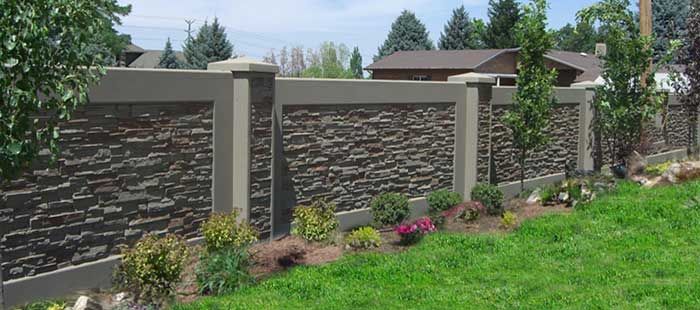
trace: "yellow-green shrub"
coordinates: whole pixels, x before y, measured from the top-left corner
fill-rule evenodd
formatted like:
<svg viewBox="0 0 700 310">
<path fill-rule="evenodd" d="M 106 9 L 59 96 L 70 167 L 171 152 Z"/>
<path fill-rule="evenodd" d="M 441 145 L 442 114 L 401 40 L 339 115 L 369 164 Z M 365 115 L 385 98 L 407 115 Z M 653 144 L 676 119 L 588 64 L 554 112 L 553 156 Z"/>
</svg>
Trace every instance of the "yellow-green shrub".
<svg viewBox="0 0 700 310">
<path fill-rule="evenodd" d="M 515 226 L 517 222 L 517 216 L 513 213 L 509 211 L 506 211 L 502 216 L 501 221 L 501 225 L 505 228 L 511 228 Z"/>
<path fill-rule="evenodd" d="M 125 290 L 133 294 L 136 300 L 141 300 L 149 304 L 160 304 L 172 295 L 176 286 L 180 281 L 185 262 L 189 254 L 184 240 L 180 237 L 173 235 L 168 235 L 164 237 L 159 237 L 155 235 L 148 235 L 139 241 L 134 247 L 123 252 L 122 262 L 115 271 L 114 278 L 115 288 Z"/>
<path fill-rule="evenodd" d="M 336 204 L 327 202 L 323 199 L 314 201 L 311 206 L 299 206 L 294 209 L 293 220 L 294 227 L 291 234 L 299 236 L 308 241 L 320 241 L 329 240 L 338 227 L 339 223 L 335 215 Z"/>
<path fill-rule="evenodd" d="M 658 164 L 650 165 L 645 168 L 645 172 L 650 175 L 655 176 L 659 176 L 666 172 L 673 163 L 672 161 L 662 163 Z"/>
<path fill-rule="evenodd" d="M 207 251 L 212 252 L 221 250 L 226 248 L 233 247 L 239 248 L 247 246 L 257 241 L 258 235 L 257 231 L 249 224 L 238 220 L 239 212 L 238 208 L 229 214 L 217 213 L 212 214 L 206 222 L 202 226 L 202 231 Z"/>
<path fill-rule="evenodd" d="M 375 248 L 381 246 L 381 237 L 379 233 L 376 229 L 366 226 L 368 227 L 361 227 L 351 232 L 346 238 L 346 244 L 350 247 L 357 249 L 362 249 Z"/>
</svg>

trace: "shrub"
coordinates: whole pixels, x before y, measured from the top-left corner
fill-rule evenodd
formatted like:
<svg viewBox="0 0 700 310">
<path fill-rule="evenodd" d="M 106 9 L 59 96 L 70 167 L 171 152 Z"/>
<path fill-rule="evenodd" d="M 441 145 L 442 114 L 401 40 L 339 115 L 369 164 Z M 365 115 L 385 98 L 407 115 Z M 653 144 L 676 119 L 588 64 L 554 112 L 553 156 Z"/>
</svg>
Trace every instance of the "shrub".
<svg viewBox="0 0 700 310">
<path fill-rule="evenodd" d="M 247 246 L 257 241 L 258 233 L 252 226 L 247 223 L 238 221 L 239 209 L 234 209 L 231 213 L 227 214 L 219 213 L 212 214 L 206 222 L 202 226 L 202 231 L 207 251 L 212 252 L 218 251 L 226 248 L 233 247 L 239 248 Z"/>
<path fill-rule="evenodd" d="M 663 163 L 652 165 L 647 166 L 645 170 L 646 173 L 653 176 L 660 176 L 669 169 L 669 168 L 673 163 L 672 161 L 668 161 Z"/>
<path fill-rule="evenodd" d="M 503 211 L 502 207 L 503 203 L 503 193 L 495 185 L 479 183 L 472 190 L 471 195 L 472 199 L 481 203 L 485 206 L 488 213 L 492 215 L 497 215 L 502 213 Z"/>
<path fill-rule="evenodd" d="M 509 211 L 507 211 L 502 215 L 501 222 L 502 227 L 507 228 L 511 228 L 515 226 L 517 222 L 517 216 L 513 213 Z"/>
<path fill-rule="evenodd" d="M 540 189 L 540 196 L 542 203 L 542 204 L 546 204 L 551 203 L 558 199 L 559 190 L 558 187 L 554 186 L 546 186 Z"/>
<path fill-rule="evenodd" d="M 427 200 L 429 207 L 430 212 L 439 212 L 447 210 L 457 205 L 463 201 L 462 196 L 458 193 L 446 190 L 438 190 L 428 195 Z"/>
<path fill-rule="evenodd" d="M 117 268 L 114 276 L 115 288 L 131 292 L 137 301 L 141 300 L 151 304 L 160 304 L 172 295 L 175 287 L 179 282 L 184 265 L 189 253 L 183 239 L 174 235 L 168 235 L 164 237 L 159 237 L 155 235 L 148 235 L 139 241 L 132 249 L 128 249 L 123 252 L 122 262 Z"/>
<path fill-rule="evenodd" d="M 241 248 L 230 247 L 214 252 L 205 252 L 200 257 L 200 262 L 195 271 L 198 285 L 201 294 L 219 295 L 231 293 L 244 286 L 253 282 L 253 279 L 248 272 L 249 260 L 247 250 Z"/>
<path fill-rule="evenodd" d="M 308 241 L 320 241 L 329 240 L 338 227 L 339 223 L 335 215 L 336 205 L 321 199 L 313 202 L 311 206 L 300 206 L 294 209 L 294 227 L 291 234 L 299 236 Z"/>
<path fill-rule="evenodd" d="M 381 227 L 399 224 L 410 215 L 410 210 L 407 196 L 397 193 L 384 193 L 374 198 L 370 204 L 370 209 L 375 225 Z"/>
<path fill-rule="evenodd" d="M 399 225 L 395 229 L 395 231 L 399 236 L 401 238 L 400 243 L 404 245 L 409 245 L 417 243 L 425 235 L 433 232 L 437 230 L 436 229 L 429 217 L 425 217 L 418 219 L 413 222 Z"/>
<path fill-rule="evenodd" d="M 361 227 L 351 232 L 346 238 L 346 243 L 349 247 L 357 249 L 362 249 L 375 248 L 381 246 L 381 237 L 378 231 L 371 227 Z"/>
<path fill-rule="evenodd" d="M 480 202 L 476 201 L 472 201 L 468 202 L 465 202 L 451 208 L 441 213 L 442 217 L 451 220 L 461 219 L 467 222 L 476 220 L 479 216 L 485 212 L 485 207 Z"/>
</svg>

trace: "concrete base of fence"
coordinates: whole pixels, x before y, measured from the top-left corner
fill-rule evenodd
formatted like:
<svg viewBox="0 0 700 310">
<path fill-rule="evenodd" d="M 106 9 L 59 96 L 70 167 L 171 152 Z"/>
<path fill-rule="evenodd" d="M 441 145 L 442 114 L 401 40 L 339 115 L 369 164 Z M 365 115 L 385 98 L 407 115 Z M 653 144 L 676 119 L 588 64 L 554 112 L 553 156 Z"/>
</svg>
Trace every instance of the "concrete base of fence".
<svg viewBox="0 0 700 310">
<path fill-rule="evenodd" d="M 104 289 L 112 287 L 112 275 L 115 266 L 120 263 L 121 255 L 115 255 L 100 260 L 64 268 L 51 272 L 41 274 L 36 276 L 23 278 L 4 282 L 5 296 L 5 305 L 7 309 L 34 301 L 65 297 L 82 290 L 85 291 L 95 289 Z M 203 238 L 196 238 L 187 241 L 191 245 L 196 245 L 202 242 Z"/>
<path fill-rule="evenodd" d="M 340 223 L 340 231 L 348 231 L 361 226 L 366 226 L 372 222 L 372 217 L 368 208 L 350 211 L 337 213 L 337 217 Z M 422 197 L 409 200 L 409 204 L 411 209 L 411 218 L 419 217 L 427 214 L 428 210 L 428 206 L 426 198 Z"/>
<path fill-rule="evenodd" d="M 525 189 L 534 189 L 546 185 L 553 184 L 562 181 L 566 178 L 564 173 L 559 173 L 561 174 L 556 174 L 540 177 L 525 180 L 524 185 Z M 498 186 L 503 193 L 505 199 L 509 199 L 518 196 L 520 193 L 520 181 L 515 182 L 505 183 Z"/>
<path fill-rule="evenodd" d="M 688 156 L 688 152 L 686 148 L 682 148 L 684 149 L 680 149 L 667 152 L 649 156 L 647 156 L 647 164 L 657 164 L 666 162 L 674 160 L 685 160 Z"/>
</svg>

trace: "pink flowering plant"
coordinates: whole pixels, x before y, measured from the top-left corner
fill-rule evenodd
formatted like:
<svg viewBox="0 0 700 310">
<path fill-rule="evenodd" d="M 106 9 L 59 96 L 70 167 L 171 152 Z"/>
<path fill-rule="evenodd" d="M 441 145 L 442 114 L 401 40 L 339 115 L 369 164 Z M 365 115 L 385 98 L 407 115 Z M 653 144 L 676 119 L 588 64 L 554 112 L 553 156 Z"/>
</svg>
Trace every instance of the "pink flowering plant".
<svg viewBox="0 0 700 310">
<path fill-rule="evenodd" d="M 412 222 L 400 224 L 395 228 L 395 232 L 400 236 L 401 240 L 401 244 L 405 245 L 409 245 L 417 243 L 424 235 L 434 232 L 436 228 L 429 217 L 424 217 L 416 220 Z"/>
</svg>

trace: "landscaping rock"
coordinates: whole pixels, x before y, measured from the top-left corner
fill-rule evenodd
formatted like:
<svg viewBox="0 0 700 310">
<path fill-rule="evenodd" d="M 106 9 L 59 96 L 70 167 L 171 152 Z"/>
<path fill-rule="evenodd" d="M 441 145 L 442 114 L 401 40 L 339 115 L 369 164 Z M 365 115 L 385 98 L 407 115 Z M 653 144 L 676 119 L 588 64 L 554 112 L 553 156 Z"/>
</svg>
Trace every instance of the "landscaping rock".
<svg viewBox="0 0 700 310">
<path fill-rule="evenodd" d="M 632 177 L 644 174 L 647 164 L 645 157 L 635 151 L 627 157 L 625 161 L 626 165 L 626 177 L 631 179 Z"/>
<path fill-rule="evenodd" d="M 74 310 L 102 310 L 102 306 L 99 303 L 87 296 L 80 296 L 72 308 Z"/>
<path fill-rule="evenodd" d="M 685 162 L 683 163 L 675 163 L 671 165 L 668 169 L 662 176 L 662 181 L 666 181 L 673 184 L 694 180 L 700 178 L 700 162 Z"/>
<path fill-rule="evenodd" d="M 536 204 L 541 202 L 542 200 L 541 195 L 541 191 L 538 187 L 538 189 L 536 189 L 531 193 L 526 201 L 527 204 Z"/>
<path fill-rule="evenodd" d="M 570 197 L 568 193 L 566 192 L 560 192 L 557 198 L 560 202 L 565 203 L 569 201 Z"/>
</svg>

